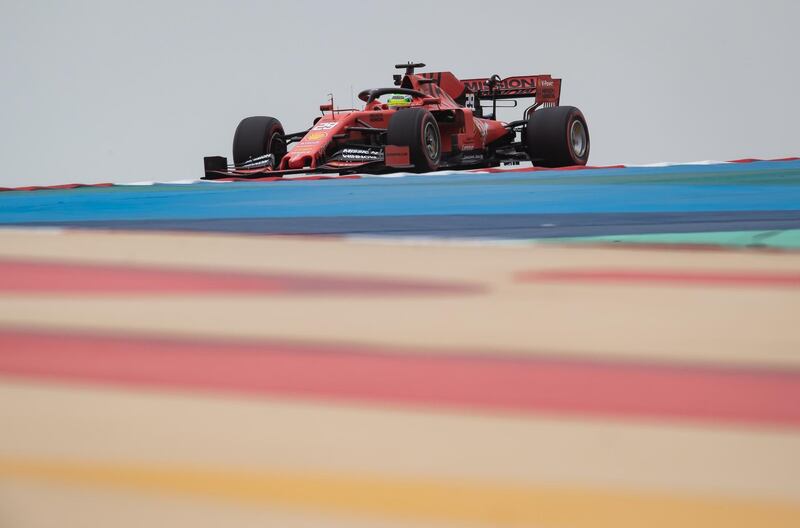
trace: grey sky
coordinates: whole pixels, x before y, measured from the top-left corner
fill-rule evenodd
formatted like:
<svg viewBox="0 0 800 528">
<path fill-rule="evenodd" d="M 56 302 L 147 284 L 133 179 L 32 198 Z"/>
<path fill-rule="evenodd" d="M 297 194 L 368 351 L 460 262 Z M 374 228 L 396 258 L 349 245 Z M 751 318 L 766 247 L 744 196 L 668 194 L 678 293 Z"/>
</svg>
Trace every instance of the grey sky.
<svg viewBox="0 0 800 528">
<path fill-rule="evenodd" d="M 392 64 L 411 59 L 426 62 L 431 70 L 450 70 L 461 77 L 547 73 L 563 78 L 562 104 L 579 106 L 587 117 L 592 139 L 591 164 L 638 163 L 800 155 L 800 120 L 799 3 L 792 1 L 595 2 L 481 1 L 351 1 L 321 2 L 81 1 L 59 2 L 0 0 L 0 154 L 3 164 L 0 185 L 194 178 L 201 176 L 203 155 L 229 154 L 233 132 L 240 119 L 249 115 L 274 115 L 289 132 L 306 128 L 331 90 L 339 104 L 349 106 L 352 90 L 391 84 Z"/>
</svg>

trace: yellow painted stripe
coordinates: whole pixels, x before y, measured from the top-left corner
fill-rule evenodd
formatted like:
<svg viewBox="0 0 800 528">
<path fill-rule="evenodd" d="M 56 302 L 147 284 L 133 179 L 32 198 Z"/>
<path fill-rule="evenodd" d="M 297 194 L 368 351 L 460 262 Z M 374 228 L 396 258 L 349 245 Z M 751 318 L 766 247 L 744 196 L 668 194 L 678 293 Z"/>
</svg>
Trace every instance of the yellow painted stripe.
<svg viewBox="0 0 800 528">
<path fill-rule="evenodd" d="M 767 501 L 666 495 L 633 492 L 496 485 L 466 482 L 276 472 L 253 473 L 176 467 L 75 462 L 0 459 L 0 477 L 7 479 L 30 479 L 74 485 L 124 489 L 165 494 L 186 494 L 207 498 L 294 507 L 317 513 L 336 513 L 412 521 L 440 521 L 482 523 L 493 526 L 608 527 L 685 527 L 689 526 L 730 528 L 743 527 L 800 527 L 800 504 Z"/>
</svg>

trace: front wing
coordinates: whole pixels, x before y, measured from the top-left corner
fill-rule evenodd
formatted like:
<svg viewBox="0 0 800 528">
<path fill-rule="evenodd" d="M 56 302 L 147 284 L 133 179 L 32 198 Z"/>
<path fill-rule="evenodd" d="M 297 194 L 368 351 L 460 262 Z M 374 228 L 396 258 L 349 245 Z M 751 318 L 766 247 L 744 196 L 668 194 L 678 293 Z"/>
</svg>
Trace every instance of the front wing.
<svg viewBox="0 0 800 528">
<path fill-rule="evenodd" d="M 268 154 L 251 160 L 241 165 L 229 164 L 227 158 L 222 156 L 212 156 L 204 158 L 204 168 L 205 174 L 203 179 L 210 180 L 235 178 L 240 179 L 255 179 L 267 177 L 279 177 L 292 174 L 343 173 L 367 169 L 377 171 L 411 169 L 408 152 L 408 147 L 356 145 L 348 145 L 328 158 L 324 163 L 313 167 L 280 170 L 273 168 L 274 162 L 272 154 Z"/>
</svg>

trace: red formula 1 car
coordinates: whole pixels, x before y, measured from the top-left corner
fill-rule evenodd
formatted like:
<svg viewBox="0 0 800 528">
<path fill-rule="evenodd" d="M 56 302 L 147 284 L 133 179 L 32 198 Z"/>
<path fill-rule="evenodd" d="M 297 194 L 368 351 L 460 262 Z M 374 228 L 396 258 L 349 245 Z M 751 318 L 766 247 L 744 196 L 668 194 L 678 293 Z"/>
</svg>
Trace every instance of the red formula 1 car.
<svg viewBox="0 0 800 528">
<path fill-rule="evenodd" d="M 581 112 L 575 107 L 559 106 L 561 81 L 548 75 L 519 76 L 502 79 L 496 75 L 486 78 L 459 80 L 450 72 L 415 73 L 425 64 L 410 63 L 396 66 L 406 72 L 394 76 L 395 86 L 364 90 L 357 96 L 366 103 L 362 109 L 335 109 L 332 103 L 319 106 L 322 113 L 308 130 L 287 134 L 276 117 L 246 117 L 237 127 L 233 141 L 233 164 L 229 165 L 226 157 L 205 157 L 205 179 L 230 178 L 256 178 L 294 173 L 330 172 L 343 174 L 356 172 L 379 173 L 403 171 L 426 172 L 442 169 L 471 169 L 530 161 L 535 165 L 550 167 L 587 164 L 590 144 L 587 124 Z M 526 108 L 520 121 L 503 122 L 496 119 L 497 101 L 513 99 L 504 103 L 515 106 L 520 98 L 533 98 L 535 102 Z"/>
</svg>

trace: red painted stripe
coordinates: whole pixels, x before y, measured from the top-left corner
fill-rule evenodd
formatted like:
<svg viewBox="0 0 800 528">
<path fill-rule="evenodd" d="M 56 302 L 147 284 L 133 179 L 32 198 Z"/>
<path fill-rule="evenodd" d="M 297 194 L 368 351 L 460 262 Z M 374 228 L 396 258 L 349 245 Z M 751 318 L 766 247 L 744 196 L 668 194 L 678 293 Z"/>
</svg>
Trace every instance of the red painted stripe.
<svg viewBox="0 0 800 528">
<path fill-rule="evenodd" d="M 258 178 L 243 178 L 239 177 L 221 178 L 217 181 L 267 182 L 280 181 L 288 182 L 293 181 L 324 180 L 335 179 L 360 179 L 363 177 L 359 175 L 310 175 L 291 178 L 284 178 L 280 176 L 269 176 Z M 0 187 L 0 192 L 5 191 L 28 191 L 51 190 L 61 190 L 88 187 L 109 187 L 116 186 L 116 184 L 110 183 L 84 184 L 75 183 L 71 184 L 65 184 L 41 186 L 5 187 Z M 170 182 L 163 182 L 168 184 Z"/>
<path fill-rule="evenodd" d="M 516 279 L 523 282 L 549 282 L 630 283 L 684 285 L 766 287 L 795 288 L 800 287 L 800 272 L 745 272 L 682 270 L 601 269 L 557 269 L 555 270 L 540 270 L 520 272 L 515 275 Z"/>
<path fill-rule="evenodd" d="M 7 187 L 0 187 L 0 191 L 27 191 L 50 190 L 59 190 L 72 189 L 86 187 L 110 187 L 116 185 L 112 183 L 82 184 L 80 183 L 74 183 L 72 184 L 64 184 L 44 186 Z"/>
<path fill-rule="evenodd" d="M 729 163 L 750 163 L 764 161 L 795 161 L 800 159 L 800 158 L 796 157 L 785 157 L 783 158 L 764 159 L 752 158 L 743 158 L 734 160 L 730 160 Z"/>
<path fill-rule="evenodd" d="M 275 182 L 280 181 L 284 182 L 318 180 L 343 179 L 359 179 L 363 178 L 359 175 L 329 176 L 331 175 L 311 175 L 307 176 L 301 176 L 290 178 L 284 178 L 280 176 L 270 176 L 258 178 L 243 178 L 239 177 L 221 178 L 217 181 L 246 182 Z"/>
<path fill-rule="evenodd" d="M 264 176 L 266 177 L 253 178 L 231 177 L 219 178 L 215 181 L 238 182 L 269 182 L 282 180 L 283 178 L 279 176 Z"/>
<path fill-rule="evenodd" d="M 606 169 L 628 168 L 624 165 L 592 166 L 586 166 L 574 165 L 570 166 L 553 168 L 543 167 L 524 167 L 512 169 L 498 168 L 492 168 L 476 169 L 469 172 L 509 173 L 520 172 L 558 171 L 574 171 L 583 170 Z"/>
<path fill-rule="evenodd" d="M 431 282 L 387 279 L 383 280 L 285 273 L 253 274 L 230 272 L 217 272 L 155 267 L 142 267 L 13 260 L 0 260 L 0 292 L 71 294 L 91 294 L 218 293 L 252 294 L 256 295 L 314 293 L 337 294 L 453 294 L 479 293 L 485 289 L 479 285 L 442 281 Z"/>
<path fill-rule="evenodd" d="M 255 395 L 342 400 L 433 407 L 657 419 L 676 419 L 800 427 L 800 371 L 688 366 L 675 366 L 512 357 L 503 358 L 463 354 L 435 354 L 431 351 L 271 341 L 251 343 L 48 333 L 0 329 L 0 375 L 50 380 L 213 391 Z"/>
<path fill-rule="evenodd" d="M 283 179 L 285 181 L 299 181 L 318 180 L 341 179 L 360 179 L 363 177 L 359 175 L 337 175 L 333 176 L 327 175 L 308 175 L 310 176 L 305 176 Z"/>
<path fill-rule="evenodd" d="M 567 171 L 580 170 L 605 169 L 628 168 L 623 164 L 600 166 L 570 166 L 554 168 L 540 167 L 523 167 L 512 169 L 499 169 L 495 168 L 481 169 L 476 169 L 469 172 L 488 172 L 492 173 L 509 172 L 526 172 L 549 171 Z M 762 161 L 770 161 L 774 162 L 787 161 L 793 161 L 800 160 L 798 157 L 785 157 L 783 158 L 768 159 L 746 158 L 727 161 L 727 163 L 750 163 Z"/>
</svg>

